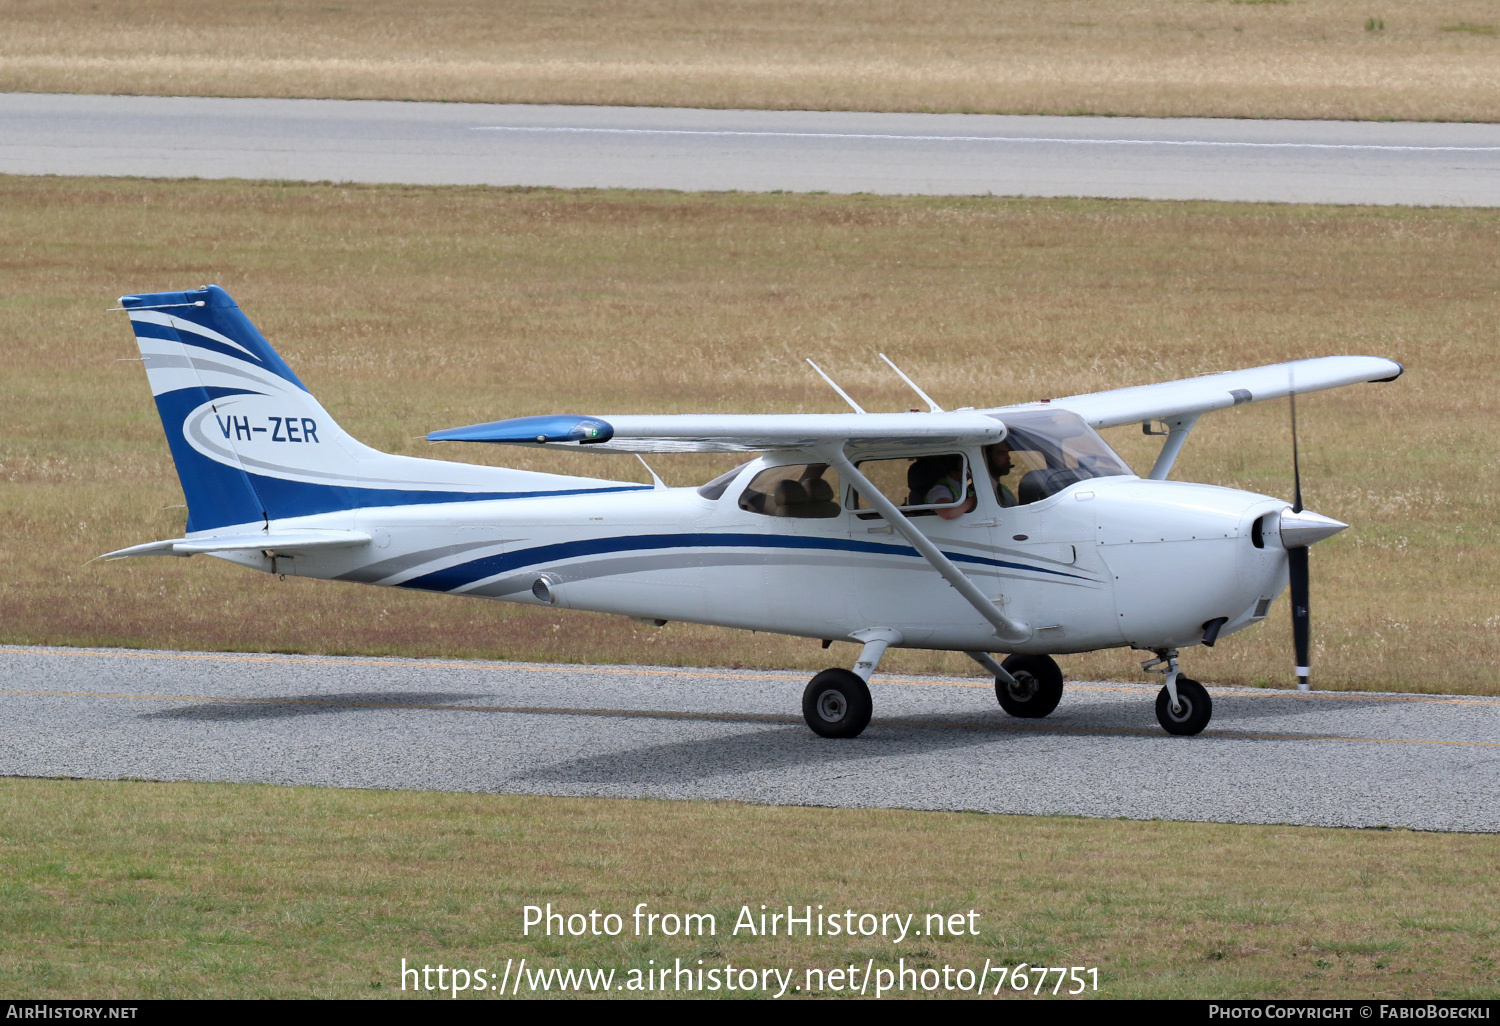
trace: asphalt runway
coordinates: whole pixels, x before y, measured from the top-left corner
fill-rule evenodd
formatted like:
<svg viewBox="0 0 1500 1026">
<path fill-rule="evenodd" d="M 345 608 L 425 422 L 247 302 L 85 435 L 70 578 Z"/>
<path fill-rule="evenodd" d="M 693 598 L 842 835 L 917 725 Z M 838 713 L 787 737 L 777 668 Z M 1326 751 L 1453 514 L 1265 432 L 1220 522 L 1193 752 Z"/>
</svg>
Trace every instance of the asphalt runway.
<svg viewBox="0 0 1500 1026">
<path fill-rule="evenodd" d="M 725 799 L 767 804 L 989 811 L 1007 813 L 1500 832 L 1500 699 L 1212 688 L 1216 716 L 1204 735 L 1169 737 L 1154 723 L 1152 685 L 1070 683 L 1058 711 L 1044 721 L 1016 721 L 999 710 L 989 684 L 971 679 L 876 677 L 874 722 L 858 740 L 832 741 L 815 737 L 800 720 L 801 673 L 22 647 L 0 646 L 0 775 L 243 782 L 583 796 Z"/>
<path fill-rule="evenodd" d="M 1500 206 L 1500 124 L 1471 124 L 1049 117 L 458 104 L 363 101 L 0 94 L 0 173 L 275 179 L 396 183 L 956 195 L 978 194 L 1478 206 Z"/>
</svg>

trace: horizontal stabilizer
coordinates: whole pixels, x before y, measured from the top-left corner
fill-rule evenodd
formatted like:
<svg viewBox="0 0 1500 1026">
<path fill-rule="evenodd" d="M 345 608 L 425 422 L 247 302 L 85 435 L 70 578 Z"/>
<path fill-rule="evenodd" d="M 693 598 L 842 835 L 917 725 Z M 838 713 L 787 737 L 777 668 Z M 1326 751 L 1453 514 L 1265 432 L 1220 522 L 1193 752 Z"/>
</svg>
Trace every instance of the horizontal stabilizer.
<svg viewBox="0 0 1500 1026">
<path fill-rule="evenodd" d="M 99 558 L 114 559 L 138 556 L 188 556 L 207 553 L 268 551 L 281 555 L 291 555 L 313 551 L 356 547 L 370 543 L 370 536 L 360 531 L 305 530 L 247 534 L 193 539 L 171 539 L 142 544 L 104 554 Z"/>
<path fill-rule="evenodd" d="M 563 415 L 521 418 L 433 432 L 427 436 L 430 441 L 471 441 L 503 444 L 584 446 L 597 451 L 638 452 L 756 452 L 806 449 L 829 443 L 897 449 L 908 447 L 929 448 L 935 445 L 989 444 L 1004 439 L 1007 430 L 1000 420 L 971 410 L 933 413 L 797 414 Z"/>
</svg>

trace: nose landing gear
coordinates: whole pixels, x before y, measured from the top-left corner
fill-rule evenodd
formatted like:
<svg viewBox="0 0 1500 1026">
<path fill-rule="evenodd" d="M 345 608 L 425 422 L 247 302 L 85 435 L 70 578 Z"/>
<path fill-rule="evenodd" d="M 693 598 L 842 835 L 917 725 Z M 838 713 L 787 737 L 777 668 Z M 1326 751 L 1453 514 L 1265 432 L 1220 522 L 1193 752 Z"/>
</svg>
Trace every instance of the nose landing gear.
<svg viewBox="0 0 1500 1026">
<path fill-rule="evenodd" d="M 1208 725 L 1212 715 L 1212 703 L 1208 692 L 1198 681 L 1181 676 L 1177 661 L 1177 651 L 1173 649 L 1158 650 L 1156 658 L 1141 663 L 1143 671 L 1166 674 L 1166 683 L 1156 698 L 1155 709 L 1158 722 L 1170 734 L 1182 736 L 1197 735 Z"/>
</svg>

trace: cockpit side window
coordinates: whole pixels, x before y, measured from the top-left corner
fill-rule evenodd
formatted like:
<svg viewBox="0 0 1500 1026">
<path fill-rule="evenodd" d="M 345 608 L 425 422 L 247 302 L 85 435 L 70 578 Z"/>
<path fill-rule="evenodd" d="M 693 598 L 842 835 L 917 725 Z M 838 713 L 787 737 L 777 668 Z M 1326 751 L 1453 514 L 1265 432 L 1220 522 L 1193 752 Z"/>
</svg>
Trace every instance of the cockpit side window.
<svg viewBox="0 0 1500 1026">
<path fill-rule="evenodd" d="M 784 465 L 768 468 L 758 473 L 741 494 L 739 504 L 741 509 L 766 516 L 800 518 L 830 518 L 840 516 L 841 510 L 838 500 L 840 487 L 837 473 L 825 463 Z"/>
<path fill-rule="evenodd" d="M 941 516 L 947 519 L 973 509 L 974 485 L 967 459 L 959 452 L 924 456 L 866 460 L 858 463 L 859 469 L 888 500 L 911 516 Z M 870 503 L 856 492 L 853 506 L 857 510 L 871 510 Z M 859 513 L 862 518 L 877 518 L 875 511 Z"/>
<path fill-rule="evenodd" d="M 1059 409 L 1003 415 L 1008 431 L 1006 441 L 985 447 L 986 461 L 995 485 L 998 500 L 1002 506 L 1026 505 L 1048 497 L 1079 481 L 1100 477 L 1129 475 L 1133 473 L 1119 456 L 1076 414 Z"/>
<path fill-rule="evenodd" d="M 729 486 L 752 461 L 748 461 L 716 477 L 698 488 L 697 493 L 706 499 L 715 500 L 720 499 Z"/>
</svg>

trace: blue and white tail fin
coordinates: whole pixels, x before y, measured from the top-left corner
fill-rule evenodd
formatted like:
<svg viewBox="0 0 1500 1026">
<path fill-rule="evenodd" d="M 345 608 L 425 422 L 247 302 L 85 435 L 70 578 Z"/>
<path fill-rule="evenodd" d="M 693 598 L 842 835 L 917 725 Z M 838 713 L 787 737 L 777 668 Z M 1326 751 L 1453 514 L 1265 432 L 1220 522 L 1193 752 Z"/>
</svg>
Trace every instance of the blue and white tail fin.
<svg viewBox="0 0 1500 1026">
<path fill-rule="evenodd" d="M 187 502 L 189 533 L 264 526 L 271 522 L 361 508 L 636 489 L 641 485 L 389 455 L 363 445 L 338 426 L 223 289 L 210 285 L 197 290 L 122 297 L 120 305 L 128 311 Z"/>
</svg>

